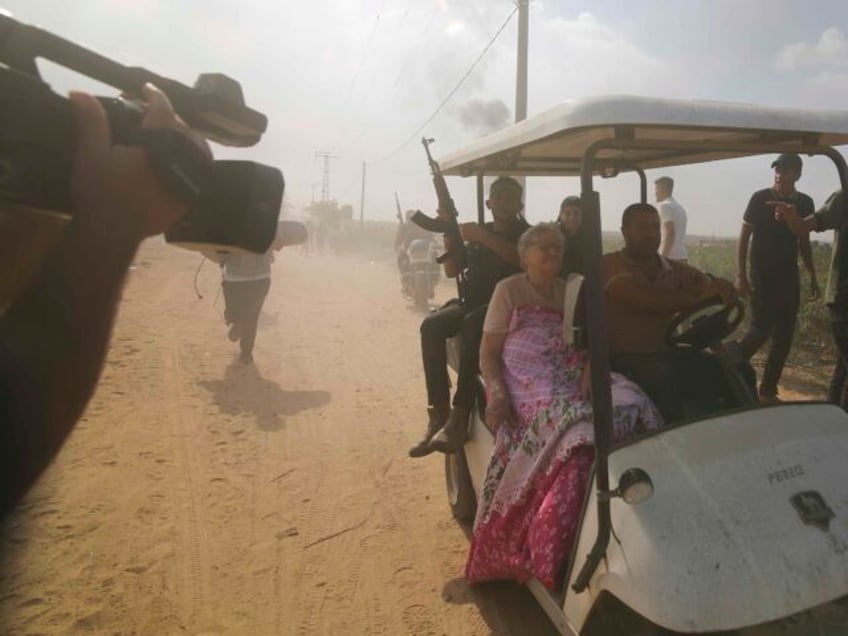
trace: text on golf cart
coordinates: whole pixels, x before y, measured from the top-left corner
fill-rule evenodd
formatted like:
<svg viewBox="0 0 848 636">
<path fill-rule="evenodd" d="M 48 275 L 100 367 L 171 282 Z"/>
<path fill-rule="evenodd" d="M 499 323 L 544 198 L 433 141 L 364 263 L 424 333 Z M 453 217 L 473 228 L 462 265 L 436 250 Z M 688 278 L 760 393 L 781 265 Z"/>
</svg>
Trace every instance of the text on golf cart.
<svg viewBox="0 0 848 636">
<path fill-rule="evenodd" d="M 773 472 L 768 474 L 768 480 L 770 484 L 781 482 L 796 478 L 804 475 L 805 473 L 803 466 L 799 464 Z"/>
</svg>

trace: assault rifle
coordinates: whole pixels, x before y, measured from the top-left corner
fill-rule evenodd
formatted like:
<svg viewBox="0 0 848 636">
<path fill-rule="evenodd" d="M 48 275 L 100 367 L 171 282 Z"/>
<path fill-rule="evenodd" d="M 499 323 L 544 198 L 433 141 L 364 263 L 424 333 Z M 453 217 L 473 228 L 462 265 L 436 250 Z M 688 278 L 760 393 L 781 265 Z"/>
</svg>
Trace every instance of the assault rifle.
<svg viewBox="0 0 848 636">
<path fill-rule="evenodd" d="M 144 83 L 153 83 L 168 96 L 177 114 L 193 129 L 213 141 L 232 146 L 251 146 L 259 141 L 267 125 L 266 116 L 245 106 L 239 83 L 221 74 L 203 74 L 192 88 L 142 68 L 125 66 L 41 29 L 21 23 L 0 11 L 0 207 L 12 210 L 35 210 L 71 219 L 74 213 L 68 184 L 77 139 L 76 124 L 70 101 L 52 91 L 39 74 L 36 59 L 41 57 L 118 89 L 122 97 L 98 97 L 108 117 L 113 144 L 136 145 L 146 148 L 152 170 L 164 185 L 189 206 L 189 212 L 165 234 L 166 241 L 185 247 L 247 250 L 259 253 L 266 251 L 275 235 L 284 188 L 283 175 L 278 169 L 247 161 L 211 161 L 183 135 L 173 130 L 140 128 L 143 112 L 140 102 Z"/>
<path fill-rule="evenodd" d="M 466 299 L 466 277 L 468 265 L 465 244 L 462 238 L 458 222 L 458 213 L 438 164 L 432 157 L 428 146 L 435 140 L 424 137 L 421 141 L 426 153 L 438 202 L 439 215 L 436 219 L 423 214 L 420 210 L 415 212 L 410 219 L 418 226 L 428 231 L 444 234 L 446 251 L 435 260 L 441 264 L 450 259 L 458 271 L 456 278 L 459 298 L 463 303 Z"/>
</svg>

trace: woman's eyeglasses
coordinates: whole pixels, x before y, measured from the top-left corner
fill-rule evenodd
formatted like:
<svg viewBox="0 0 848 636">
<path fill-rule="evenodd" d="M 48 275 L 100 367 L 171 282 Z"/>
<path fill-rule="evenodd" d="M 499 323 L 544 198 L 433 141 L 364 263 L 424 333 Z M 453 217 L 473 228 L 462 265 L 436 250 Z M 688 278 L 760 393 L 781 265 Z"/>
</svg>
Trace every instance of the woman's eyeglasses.
<svg viewBox="0 0 848 636">
<path fill-rule="evenodd" d="M 559 252 L 563 251 L 563 247 L 561 243 L 554 241 L 537 241 L 531 243 L 531 247 L 535 247 L 542 251 L 547 251 L 551 250 Z"/>
</svg>

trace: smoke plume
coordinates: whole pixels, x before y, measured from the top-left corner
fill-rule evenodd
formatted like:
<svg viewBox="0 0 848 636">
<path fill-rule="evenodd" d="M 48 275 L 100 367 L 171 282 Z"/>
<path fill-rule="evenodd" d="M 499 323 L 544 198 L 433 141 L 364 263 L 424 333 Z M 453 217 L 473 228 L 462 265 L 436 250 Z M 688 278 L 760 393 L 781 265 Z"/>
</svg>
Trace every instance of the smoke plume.
<svg viewBox="0 0 848 636">
<path fill-rule="evenodd" d="M 460 108 L 459 118 L 464 128 L 475 131 L 481 134 L 489 134 L 507 125 L 511 117 L 511 112 L 508 106 L 500 99 L 495 99 L 486 101 L 481 99 L 471 99 Z"/>
</svg>

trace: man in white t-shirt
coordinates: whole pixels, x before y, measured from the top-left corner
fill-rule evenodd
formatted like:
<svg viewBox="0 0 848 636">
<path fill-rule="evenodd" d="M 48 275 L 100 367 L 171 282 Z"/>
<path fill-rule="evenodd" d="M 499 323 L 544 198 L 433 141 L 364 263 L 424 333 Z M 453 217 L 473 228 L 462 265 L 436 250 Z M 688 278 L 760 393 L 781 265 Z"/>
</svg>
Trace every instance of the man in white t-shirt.
<svg viewBox="0 0 848 636">
<path fill-rule="evenodd" d="M 240 344 L 240 361 L 249 364 L 253 362 L 252 354 L 255 341 L 259 316 L 271 283 L 271 265 L 274 260 L 273 251 L 279 251 L 286 244 L 279 224 L 277 232 L 270 248 L 263 254 L 243 253 L 233 253 L 229 254 L 209 252 L 204 252 L 205 256 L 220 265 L 222 273 L 222 287 L 225 304 L 224 318 L 229 327 L 228 336 L 230 340 Z"/>
<path fill-rule="evenodd" d="M 671 177 L 663 176 L 655 180 L 655 194 L 662 223 L 662 240 L 660 252 L 663 257 L 676 261 L 687 262 L 688 255 L 684 242 L 687 224 L 687 217 L 685 209 L 672 197 L 674 182 Z"/>
</svg>

